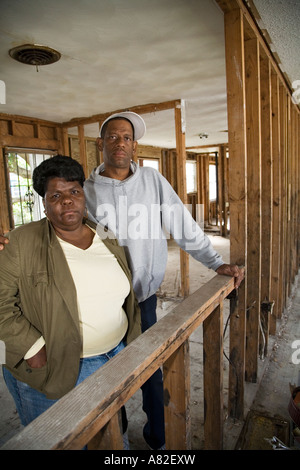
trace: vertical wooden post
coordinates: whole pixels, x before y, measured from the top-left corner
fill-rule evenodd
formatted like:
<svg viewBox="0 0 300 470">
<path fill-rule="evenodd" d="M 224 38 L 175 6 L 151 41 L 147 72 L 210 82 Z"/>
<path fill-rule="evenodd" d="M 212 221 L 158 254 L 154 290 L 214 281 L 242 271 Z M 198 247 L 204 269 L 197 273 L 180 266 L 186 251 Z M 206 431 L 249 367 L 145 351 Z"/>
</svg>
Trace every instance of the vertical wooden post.
<svg viewBox="0 0 300 470">
<path fill-rule="evenodd" d="M 68 128 L 64 127 L 62 129 L 62 141 L 63 155 L 68 156 L 70 156 L 69 144 L 68 135 Z"/>
<path fill-rule="evenodd" d="M 184 102 L 182 101 L 175 106 L 175 120 L 176 140 L 177 162 L 177 180 L 178 194 L 184 204 L 187 204 L 186 177 L 186 157 L 185 134 L 185 117 Z M 189 295 L 189 260 L 188 255 L 184 250 L 180 250 L 181 283 L 181 295 L 185 297 Z"/>
<path fill-rule="evenodd" d="M 204 206 L 205 204 L 204 211 L 204 221 L 206 221 L 210 224 L 210 210 L 209 189 L 209 154 L 207 154 L 203 156 L 203 169 L 204 189 Z"/>
<path fill-rule="evenodd" d="M 262 225 L 263 235 L 262 240 L 261 295 L 261 322 L 263 334 L 261 336 L 260 354 L 263 356 L 267 355 L 269 331 L 270 313 L 271 297 L 270 299 L 271 277 L 272 247 L 272 221 L 273 213 L 272 194 L 273 190 L 272 171 L 272 150 L 271 101 L 271 67 L 269 59 L 261 49 L 260 54 L 261 94 L 261 124 L 262 146 Z"/>
<path fill-rule="evenodd" d="M 222 450 L 223 446 L 223 301 L 203 323 L 203 348 L 204 398 L 204 446 L 205 450 Z"/>
<path fill-rule="evenodd" d="M 10 221 L 8 205 L 8 198 L 7 193 L 8 195 L 9 188 L 7 188 L 6 179 L 7 181 L 6 174 L 6 163 L 5 159 L 4 148 L 0 145 L 0 209 L 1 207 L 0 214 L 0 235 L 7 232 L 13 227 L 10 227 Z"/>
<path fill-rule="evenodd" d="M 225 13 L 225 40 L 228 112 L 229 146 L 229 176 L 228 193 L 230 208 L 230 261 L 239 265 L 245 265 L 247 274 L 246 225 L 246 214 L 245 207 L 247 195 L 246 182 L 247 151 L 246 144 L 246 118 L 244 52 L 244 35 L 243 14 L 239 8 Z M 244 407 L 244 379 L 245 357 L 245 323 L 246 301 L 246 291 L 247 277 L 239 289 L 238 300 L 231 300 L 230 341 L 229 401 L 228 406 L 230 416 L 243 419 Z"/>
<path fill-rule="evenodd" d="M 299 241 L 300 235 L 300 204 L 299 200 L 300 196 L 300 180 L 299 182 L 300 176 L 299 172 L 300 170 L 299 160 L 300 156 L 300 147 L 299 143 L 300 129 L 300 114 L 298 113 L 297 112 L 296 121 L 295 135 L 296 137 L 296 171 L 297 189 L 296 187 L 297 194 L 296 198 L 297 204 L 297 212 L 296 216 L 297 224 L 297 234 L 296 238 L 297 248 L 297 267 L 299 267 L 300 263 L 300 239 Z"/>
<path fill-rule="evenodd" d="M 291 104 L 291 184 L 292 188 L 291 211 L 291 238 L 292 242 L 291 247 L 291 262 L 292 260 L 291 268 L 291 282 L 293 283 L 297 272 L 300 266 L 296 266 L 297 256 L 296 244 L 297 236 L 296 224 L 297 218 L 296 219 L 297 209 L 297 192 L 296 169 L 297 168 L 296 161 L 296 112 L 295 107 Z"/>
<path fill-rule="evenodd" d="M 246 108 L 247 130 L 247 228 L 247 252 L 252 254 L 248 257 L 247 266 L 247 273 L 248 279 L 256 280 L 256 282 L 247 282 L 247 289 L 246 357 L 245 366 L 245 380 L 252 382 L 256 382 L 257 378 L 259 339 L 259 319 L 260 315 L 261 261 L 261 143 L 260 134 L 261 130 L 260 109 L 260 85 L 259 62 L 259 43 L 256 37 L 245 41 L 245 64 L 246 86 Z"/>
<path fill-rule="evenodd" d="M 226 238 L 227 234 L 227 219 L 226 196 L 226 187 L 227 183 L 226 172 L 226 149 L 224 145 L 220 145 L 218 153 L 218 174 L 219 186 L 218 184 L 219 191 L 218 198 L 219 204 L 219 208 L 218 213 L 219 219 L 220 235 Z"/>
<path fill-rule="evenodd" d="M 84 170 L 85 175 L 86 177 L 88 176 L 87 161 L 86 148 L 84 136 L 84 125 L 79 125 L 78 128 L 79 149 L 80 151 L 80 162 Z"/>
<path fill-rule="evenodd" d="M 190 371 L 189 348 L 189 343 L 187 339 L 165 362 L 163 367 L 165 406 L 165 420 L 166 442 L 166 449 L 172 450 L 176 449 L 181 450 L 191 449 L 191 430 L 190 407 Z"/>
<path fill-rule="evenodd" d="M 291 256 L 291 248 L 292 240 L 291 236 L 292 230 L 291 231 L 292 221 L 292 213 L 291 209 L 292 205 L 292 193 L 291 172 L 292 174 L 291 165 L 291 105 L 289 100 L 288 103 L 288 110 L 287 133 L 287 261 L 288 271 L 287 273 L 286 296 L 289 297 L 291 292 L 291 263 L 292 265 Z"/>
<path fill-rule="evenodd" d="M 122 450 L 124 446 L 123 441 L 121 430 L 121 420 L 120 411 L 118 411 L 104 427 L 89 441 L 88 446 L 88 450 Z"/>
<path fill-rule="evenodd" d="M 286 288 L 285 288 L 287 280 L 287 262 L 286 258 L 287 254 L 286 246 L 287 234 L 287 161 L 287 94 L 283 85 L 281 84 L 279 89 L 280 97 L 280 151 L 281 159 L 280 164 L 281 186 L 281 198 L 282 202 L 281 207 L 281 221 L 280 244 L 281 248 L 280 257 L 280 274 L 279 279 L 280 289 L 279 293 L 280 313 L 279 319 L 286 304 Z"/>
<path fill-rule="evenodd" d="M 281 174 L 280 135 L 280 124 L 279 81 L 278 77 L 272 68 L 271 78 L 272 84 L 272 144 L 273 166 L 273 215 L 272 238 L 272 258 L 271 281 L 271 298 L 274 302 L 273 313 L 270 319 L 270 334 L 276 334 L 276 319 L 278 318 L 280 309 L 279 296 L 280 258 L 281 245 L 280 241 L 281 233 L 281 207 L 282 203 L 281 192 Z"/>
</svg>

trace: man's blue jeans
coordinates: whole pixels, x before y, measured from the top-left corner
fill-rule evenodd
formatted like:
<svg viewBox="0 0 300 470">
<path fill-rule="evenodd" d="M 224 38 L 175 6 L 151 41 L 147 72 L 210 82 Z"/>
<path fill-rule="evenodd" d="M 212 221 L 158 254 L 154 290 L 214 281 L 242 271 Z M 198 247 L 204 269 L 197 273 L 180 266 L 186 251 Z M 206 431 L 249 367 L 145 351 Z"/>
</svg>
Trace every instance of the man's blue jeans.
<svg viewBox="0 0 300 470">
<path fill-rule="evenodd" d="M 14 400 L 22 425 L 26 426 L 27 425 L 54 404 L 57 400 L 48 399 L 45 395 L 29 386 L 29 385 L 14 378 L 12 374 L 3 366 L 3 375 L 8 389 Z M 78 377 L 76 384 L 77 385 L 84 380 L 98 369 L 125 347 L 125 343 L 121 342 L 117 346 L 107 353 L 88 358 L 81 359 Z M 124 419 L 123 422 L 123 432 L 125 432 L 124 425 Z M 122 412 L 122 419 L 124 415 Z"/>
<path fill-rule="evenodd" d="M 147 416 L 148 420 L 143 431 L 144 437 L 149 446 L 153 449 L 160 449 L 165 443 L 164 419 L 163 381 L 161 369 L 158 369 L 144 384 L 141 388 L 143 396 L 143 409 Z M 145 331 L 157 322 L 156 310 L 157 304 L 157 299 L 156 295 L 153 295 L 139 304 L 141 311 L 142 332 Z"/>
</svg>

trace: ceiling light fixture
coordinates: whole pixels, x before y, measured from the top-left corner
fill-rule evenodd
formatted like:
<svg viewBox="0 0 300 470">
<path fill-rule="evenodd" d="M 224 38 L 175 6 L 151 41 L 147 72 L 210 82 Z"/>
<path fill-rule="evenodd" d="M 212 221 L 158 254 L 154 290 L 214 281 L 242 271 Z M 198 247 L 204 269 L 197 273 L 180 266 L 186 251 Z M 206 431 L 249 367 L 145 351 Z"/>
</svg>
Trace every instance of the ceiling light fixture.
<svg viewBox="0 0 300 470">
<path fill-rule="evenodd" d="M 61 54 L 57 51 L 49 47 L 41 45 L 31 44 L 23 44 L 25 45 L 18 46 L 9 50 L 9 55 L 15 60 L 24 64 L 36 66 L 37 72 L 39 66 L 48 65 L 58 61 L 61 57 Z"/>
</svg>

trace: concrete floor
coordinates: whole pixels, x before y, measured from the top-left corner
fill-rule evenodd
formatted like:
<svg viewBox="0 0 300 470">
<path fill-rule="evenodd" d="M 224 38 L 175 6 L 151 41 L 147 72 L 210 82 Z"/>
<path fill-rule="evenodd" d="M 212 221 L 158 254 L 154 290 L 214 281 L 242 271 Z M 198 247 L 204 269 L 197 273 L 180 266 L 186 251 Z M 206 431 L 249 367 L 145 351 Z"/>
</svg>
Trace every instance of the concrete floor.
<svg viewBox="0 0 300 470">
<path fill-rule="evenodd" d="M 299 320 L 300 304 L 300 292 L 295 281 L 292 295 L 288 306 L 281 319 L 277 324 L 277 332 L 274 337 L 270 337 L 268 357 L 259 361 L 258 382 L 254 384 L 245 383 L 245 419 L 249 410 L 256 410 L 261 413 L 267 413 L 273 416 L 279 416 L 291 423 L 287 409 L 290 397 L 289 383 L 298 384 L 300 379 L 300 365 L 295 363 L 295 351 L 292 346 L 294 341 L 300 339 L 300 324 Z M 202 352 L 202 328 L 198 328 L 190 338 L 191 370 L 191 406 L 192 428 L 192 450 L 203 449 L 203 407 Z M 169 259 L 165 279 L 158 293 L 158 319 L 170 312 L 181 300 L 178 295 L 180 278 L 179 257 L 179 250 L 175 242 L 169 242 Z M 12 399 L 6 389 L 1 372 L 0 377 L 0 446 L 22 428 Z M 141 392 L 139 390 L 129 401 L 126 406 L 129 422 L 129 427 L 128 431 L 131 450 L 148 450 L 142 435 L 142 431 L 145 420 L 145 415 L 142 410 Z M 227 406 L 227 388 L 228 362 L 224 357 L 224 449 L 230 450 L 235 448 L 243 427 L 245 420 L 238 421 L 230 419 L 226 414 Z M 190 257 L 190 291 L 193 292 L 216 274 L 210 271 Z M 209 235 L 213 244 L 217 250 L 222 255 L 225 262 L 229 262 L 229 241 L 216 235 Z M 225 322 L 229 309 L 229 301 L 225 301 L 224 313 Z M 226 333 L 224 343 L 226 349 L 228 342 L 228 336 Z"/>
</svg>

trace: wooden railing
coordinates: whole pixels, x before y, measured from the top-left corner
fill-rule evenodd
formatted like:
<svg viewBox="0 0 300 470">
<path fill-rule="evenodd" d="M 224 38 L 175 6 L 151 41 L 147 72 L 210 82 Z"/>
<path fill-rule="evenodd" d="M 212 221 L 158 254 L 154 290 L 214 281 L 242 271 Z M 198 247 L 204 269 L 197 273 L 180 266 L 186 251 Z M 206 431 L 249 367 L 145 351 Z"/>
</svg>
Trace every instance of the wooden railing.
<svg viewBox="0 0 300 470">
<path fill-rule="evenodd" d="M 88 444 L 88 449 L 122 449 L 123 445 L 119 422 L 119 410 L 134 394 L 159 366 L 163 366 L 165 406 L 166 449 L 179 450 L 191 449 L 190 384 L 189 349 L 189 336 L 203 323 L 204 425 L 204 449 L 222 449 L 223 437 L 223 301 L 234 289 L 234 278 L 218 275 L 179 304 L 170 312 L 87 379 L 57 402 L 49 409 L 26 427 L 18 434 L 5 443 L 2 449 L 19 450 L 81 449 Z"/>
</svg>

